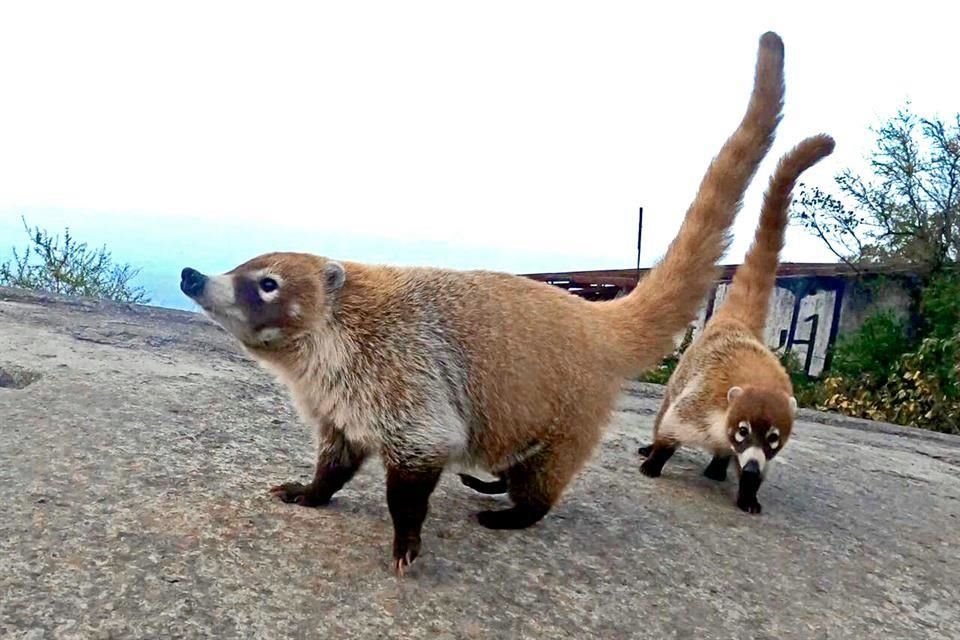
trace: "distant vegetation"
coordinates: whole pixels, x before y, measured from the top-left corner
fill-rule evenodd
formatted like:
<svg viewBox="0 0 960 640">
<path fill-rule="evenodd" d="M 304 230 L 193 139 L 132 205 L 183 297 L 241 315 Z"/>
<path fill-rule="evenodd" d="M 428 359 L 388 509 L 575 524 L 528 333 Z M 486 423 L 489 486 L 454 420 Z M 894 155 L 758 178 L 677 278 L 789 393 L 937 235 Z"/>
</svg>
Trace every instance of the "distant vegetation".
<svg viewBox="0 0 960 640">
<path fill-rule="evenodd" d="M 956 273 L 942 272 L 931 277 L 919 295 L 918 313 L 912 315 L 914 322 L 904 321 L 885 311 L 868 318 L 859 331 L 836 344 L 830 372 L 816 388 L 812 403 L 819 408 L 855 416 L 917 426 L 950 433 L 960 433 L 960 388 L 958 372 L 958 339 L 960 308 L 960 278 Z"/>
<path fill-rule="evenodd" d="M 62 236 L 54 235 L 38 227 L 31 227 L 23 220 L 24 229 L 29 241 L 23 248 L 12 247 L 12 259 L 0 264 L 0 285 L 69 295 L 84 296 L 140 304 L 148 303 L 149 299 L 143 289 L 132 285 L 131 281 L 139 274 L 139 270 L 127 264 L 116 264 L 106 246 L 96 249 L 90 248 L 87 244 L 76 240 L 67 227 Z"/>
<path fill-rule="evenodd" d="M 794 379 L 795 391 L 801 405 L 856 416 L 960 434 L 960 268 L 960 113 L 948 119 L 918 117 L 908 105 L 873 131 L 876 137 L 866 176 L 846 169 L 835 177 L 836 193 L 801 187 L 792 213 L 794 220 L 823 242 L 838 258 L 858 271 L 864 264 L 907 265 L 919 280 L 910 307 L 900 314 L 880 311 L 868 318 L 857 332 L 838 341 L 830 354 L 830 367 L 818 381 L 805 376 L 789 353 L 782 356 Z M 657 382 L 668 379 L 680 353 L 674 353 L 644 379 Z"/>
<path fill-rule="evenodd" d="M 815 189 L 801 194 L 794 217 L 845 262 L 853 267 L 868 264 L 908 265 L 920 279 L 909 309 L 899 316 L 882 311 L 867 319 L 858 332 L 837 343 L 832 355 L 831 368 L 810 399 L 813 406 L 852 415 L 960 434 L 960 372 L 958 368 L 958 335 L 960 331 L 960 273 L 957 268 L 960 257 L 960 113 L 946 119 L 919 117 L 907 105 L 875 131 L 876 139 L 870 158 L 870 175 L 859 175 L 847 169 L 836 177 L 837 195 Z"/>
</svg>

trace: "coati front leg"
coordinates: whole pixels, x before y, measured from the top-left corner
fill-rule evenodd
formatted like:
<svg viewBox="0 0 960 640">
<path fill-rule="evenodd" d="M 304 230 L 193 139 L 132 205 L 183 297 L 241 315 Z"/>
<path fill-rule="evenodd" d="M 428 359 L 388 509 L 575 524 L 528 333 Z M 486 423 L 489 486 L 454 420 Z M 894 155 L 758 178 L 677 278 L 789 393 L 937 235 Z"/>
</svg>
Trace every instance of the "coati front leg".
<svg viewBox="0 0 960 640">
<path fill-rule="evenodd" d="M 726 480 L 728 468 L 732 455 L 720 455 L 714 454 L 710 462 L 703 472 L 704 476 L 715 481 L 722 482 Z"/>
<path fill-rule="evenodd" d="M 442 472 L 442 466 L 426 466 L 422 467 L 402 466 L 386 462 L 386 487 L 388 507 L 394 527 L 393 560 L 393 567 L 396 574 L 400 577 L 419 555 L 421 547 L 421 530 L 428 511 L 429 498 L 437 484 Z"/>
<path fill-rule="evenodd" d="M 366 452 L 349 443 L 340 431 L 327 424 L 318 430 L 320 442 L 318 448 L 316 465 L 313 480 L 307 484 L 292 482 L 281 484 L 271 488 L 271 493 L 284 502 L 297 504 L 306 507 L 315 507 L 327 504 L 335 493 L 341 489 L 357 472 L 366 458 Z"/>
<path fill-rule="evenodd" d="M 674 403 L 670 404 L 669 398 L 665 397 L 656 421 L 654 431 L 654 441 L 649 449 L 647 458 L 643 462 L 640 467 L 641 472 L 648 477 L 655 478 L 660 476 L 664 465 L 670 459 L 681 444 L 687 441 L 692 431 L 704 432 L 704 427 L 697 417 L 699 413 L 695 396 L 685 393 Z"/>
<path fill-rule="evenodd" d="M 669 392 L 665 392 L 664 396 L 654 420 L 653 429 L 653 434 L 655 441 L 657 436 L 660 424 L 670 404 L 670 397 Z M 638 449 L 638 454 L 645 458 L 649 458 L 654 448 L 654 444 L 642 446 Z"/>
<path fill-rule="evenodd" d="M 762 508 L 757 499 L 757 494 L 763 479 L 762 475 L 759 471 L 747 470 L 742 470 L 740 474 L 737 501 L 736 500 L 737 507 L 746 512 L 752 514 L 761 514 Z"/>
</svg>

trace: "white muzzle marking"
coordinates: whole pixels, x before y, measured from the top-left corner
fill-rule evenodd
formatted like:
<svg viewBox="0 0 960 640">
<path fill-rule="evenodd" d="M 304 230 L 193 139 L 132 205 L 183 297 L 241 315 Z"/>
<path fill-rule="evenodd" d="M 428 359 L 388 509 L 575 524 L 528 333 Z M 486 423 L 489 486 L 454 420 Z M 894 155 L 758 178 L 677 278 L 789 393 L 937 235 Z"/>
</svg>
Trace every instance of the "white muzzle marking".
<svg viewBox="0 0 960 640">
<path fill-rule="evenodd" d="M 762 448 L 757 446 L 750 446 L 742 452 L 738 454 L 738 460 L 741 468 L 745 467 L 749 461 L 756 461 L 761 473 L 763 472 L 767 462 L 767 458 Z"/>
</svg>

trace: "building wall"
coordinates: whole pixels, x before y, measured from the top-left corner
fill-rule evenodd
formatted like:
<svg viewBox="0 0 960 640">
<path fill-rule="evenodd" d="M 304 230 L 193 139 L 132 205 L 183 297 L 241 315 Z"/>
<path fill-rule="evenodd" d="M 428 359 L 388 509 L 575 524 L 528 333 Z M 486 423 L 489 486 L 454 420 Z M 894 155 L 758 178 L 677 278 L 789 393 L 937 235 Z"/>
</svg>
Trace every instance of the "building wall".
<svg viewBox="0 0 960 640">
<path fill-rule="evenodd" d="M 779 278 L 771 302 L 764 339 L 770 348 L 780 351 L 786 350 L 794 353 L 809 376 L 820 377 L 828 364 L 830 350 L 838 338 L 856 331 L 868 316 L 883 308 L 906 314 L 909 302 L 909 282 L 905 279 L 885 281 L 883 286 L 869 286 L 843 276 Z M 720 307 L 730 284 L 725 282 L 716 286 L 693 324 L 695 334 L 701 330 L 714 309 Z"/>
</svg>

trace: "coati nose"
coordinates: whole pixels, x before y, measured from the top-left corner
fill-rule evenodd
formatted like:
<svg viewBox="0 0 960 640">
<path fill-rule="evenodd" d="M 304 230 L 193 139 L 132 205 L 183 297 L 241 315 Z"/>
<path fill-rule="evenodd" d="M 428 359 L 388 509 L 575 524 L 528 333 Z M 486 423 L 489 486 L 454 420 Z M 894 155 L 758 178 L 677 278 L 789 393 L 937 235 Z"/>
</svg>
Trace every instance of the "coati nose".
<svg viewBox="0 0 960 640">
<path fill-rule="evenodd" d="M 180 287 L 183 293 L 192 298 L 194 298 L 202 294 L 207 280 L 206 276 L 193 268 L 187 267 L 182 270 Z"/>
<path fill-rule="evenodd" d="M 750 460 L 742 467 L 742 472 L 749 474 L 751 473 L 756 474 L 760 474 L 760 469 L 759 464 L 757 460 Z"/>
</svg>

